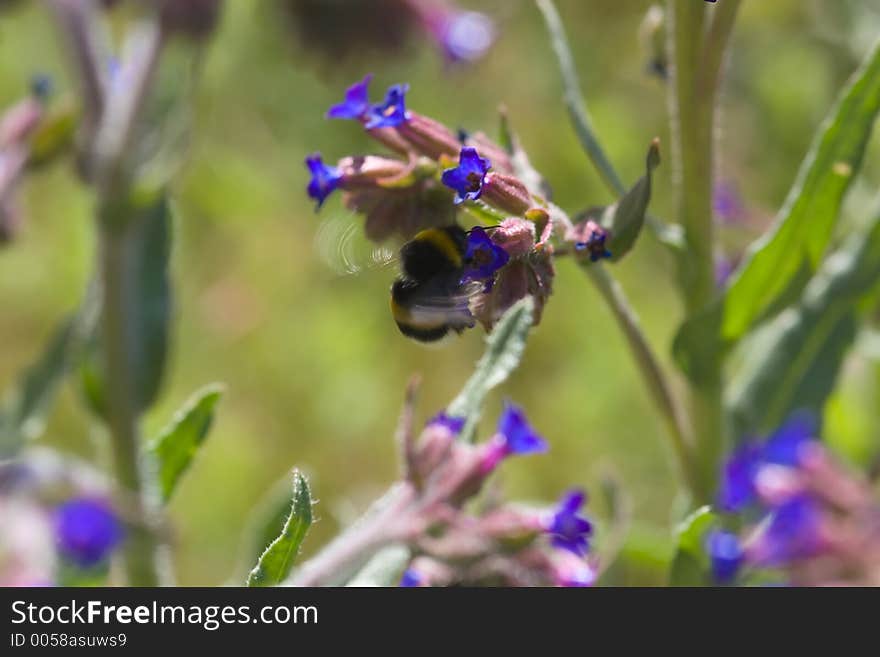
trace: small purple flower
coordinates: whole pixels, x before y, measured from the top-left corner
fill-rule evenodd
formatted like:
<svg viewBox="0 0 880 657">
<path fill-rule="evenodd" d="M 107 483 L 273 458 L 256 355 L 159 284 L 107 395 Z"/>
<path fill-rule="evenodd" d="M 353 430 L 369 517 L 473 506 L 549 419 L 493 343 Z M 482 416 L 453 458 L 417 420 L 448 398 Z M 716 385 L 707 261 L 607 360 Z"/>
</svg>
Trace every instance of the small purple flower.
<svg viewBox="0 0 880 657">
<path fill-rule="evenodd" d="M 503 441 L 505 453 L 523 455 L 533 453 L 541 453 L 547 451 L 548 445 L 544 439 L 539 436 L 529 424 L 522 409 L 515 405 L 506 403 L 498 422 L 497 430 Z"/>
<path fill-rule="evenodd" d="M 439 425 L 448 429 L 452 434 L 456 435 L 460 433 L 464 427 L 466 419 L 462 417 L 449 416 L 444 412 L 440 412 L 432 418 L 426 423 L 426 426 Z"/>
<path fill-rule="evenodd" d="M 372 74 L 367 74 L 362 80 L 349 87 L 345 94 L 345 100 L 341 103 L 332 106 L 327 112 L 326 117 L 336 119 L 361 120 L 366 116 L 370 109 L 368 93 L 368 88 L 373 76 Z"/>
<path fill-rule="evenodd" d="M 578 251 L 586 250 L 589 254 L 591 262 L 595 262 L 604 259 L 610 258 L 612 254 L 606 247 L 606 242 L 609 232 L 597 224 L 595 224 L 586 241 L 575 242 L 575 249 Z"/>
<path fill-rule="evenodd" d="M 76 498 L 63 503 L 55 512 L 55 524 L 56 538 L 60 551 L 73 562 L 82 567 L 87 568 L 103 562 L 122 538 L 122 527 L 111 507 L 103 501 L 85 498 Z"/>
<path fill-rule="evenodd" d="M 710 558 L 713 578 L 719 583 L 730 583 L 736 576 L 743 561 L 743 551 L 738 536 L 733 533 L 721 530 L 714 530 L 707 536 L 706 548 Z"/>
<path fill-rule="evenodd" d="M 592 532 L 592 524 L 584 517 L 577 514 L 585 499 L 584 491 L 574 490 L 569 492 L 563 497 L 546 527 L 546 532 L 551 535 L 552 544 L 558 548 L 567 550 L 579 556 L 584 556 L 589 548 L 588 539 Z"/>
<path fill-rule="evenodd" d="M 390 87 L 387 92 L 384 102 L 371 106 L 366 116 L 365 129 L 391 128 L 396 127 L 409 120 L 409 116 L 405 104 L 405 96 L 409 89 L 408 85 L 397 84 Z"/>
<path fill-rule="evenodd" d="M 821 520 L 821 512 L 817 503 L 807 495 L 799 495 L 780 505 L 772 514 L 750 550 L 757 562 L 769 565 L 780 565 L 792 560 L 813 556 L 821 546 L 820 532 Z"/>
<path fill-rule="evenodd" d="M 464 257 L 465 268 L 461 278 L 462 283 L 470 281 L 489 281 L 499 269 L 508 263 L 510 257 L 506 250 L 493 242 L 484 229 L 475 226 L 469 233 Z"/>
<path fill-rule="evenodd" d="M 726 182 L 719 182 L 714 186 L 713 193 L 713 208 L 716 216 L 723 222 L 729 224 L 733 224 L 738 222 L 744 218 L 745 212 L 741 196 L 736 188 L 733 184 Z"/>
<path fill-rule="evenodd" d="M 725 256 L 721 256 L 715 259 L 714 272 L 716 286 L 720 288 L 724 287 L 730 277 L 736 268 L 737 264 L 734 260 Z"/>
<path fill-rule="evenodd" d="M 420 587 L 423 583 L 423 577 L 416 571 L 412 569 L 407 569 L 402 575 L 399 585 L 401 587 Z"/>
<path fill-rule="evenodd" d="M 480 197 L 485 179 L 486 174 L 491 167 L 491 163 L 488 159 L 480 157 L 475 148 L 471 147 L 463 147 L 460 152 L 459 166 L 444 171 L 441 179 L 444 185 L 456 191 L 457 195 L 455 201 L 456 205 L 468 200 L 475 200 Z"/>
<path fill-rule="evenodd" d="M 320 154 L 315 154 L 306 158 L 305 163 L 311 174 L 311 178 L 307 188 L 308 196 L 316 200 L 316 210 L 320 208 L 326 199 L 338 186 L 343 177 L 342 173 L 338 168 L 325 164 Z"/>
<path fill-rule="evenodd" d="M 761 463 L 762 450 L 760 446 L 752 442 L 746 442 L 739 446 L 731 455 L 726 462 L 723 469 L 718 497 L 718 504 L 721 509 L 728 512 L 735 512 L 741 510 L 755 499 L 756 494 L 754 480 Z"/>
<path fill-rule="evenodd" d="M 768 439 L 763 448 L 763 460 L 769 463 L 793 467 L 799 465 L 803 447 L 812 441 L 816 431 L 816 425 L 814 416 L 806 410 L 794 414 Z"/>
</svg>

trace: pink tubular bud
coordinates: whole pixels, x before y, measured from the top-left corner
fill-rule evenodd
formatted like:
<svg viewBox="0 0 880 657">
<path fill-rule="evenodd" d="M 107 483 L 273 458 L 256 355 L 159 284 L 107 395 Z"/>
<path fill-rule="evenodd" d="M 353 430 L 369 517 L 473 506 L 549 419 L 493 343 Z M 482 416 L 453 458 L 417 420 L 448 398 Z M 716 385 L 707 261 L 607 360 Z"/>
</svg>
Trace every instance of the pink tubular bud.
<svg viewBox="0 0 880 657">
<path fill-rule="evenodd" d="M 519 218 L 513 217 L 502 221 L 501 225 L 492 233 L 492 240 L 507 251 L 510 256 L 515 258 L 527 255 L 535 247 L 535 223 Z"/>
<path fill-rule="evenodd" d="M 532 205 L 532 199 L 525 185 L 516 178 L 512 176 L 495 172 L 490 172 L 486 176 L 482 189 L 482 198 L 491 205 L 510 214 L 520 216 L 526 213 Z"/>
<path fill-rule="evenodd" d="M 410 111 L 410 119 L 395 128 L 398 135 L 416 152 L 435 160 L 439 159 L 444 155 L 450 158 L 457 158 L 461 149 L 461 144 L 454 134 L 444 125 L 434 120 Z"/>
</svg>

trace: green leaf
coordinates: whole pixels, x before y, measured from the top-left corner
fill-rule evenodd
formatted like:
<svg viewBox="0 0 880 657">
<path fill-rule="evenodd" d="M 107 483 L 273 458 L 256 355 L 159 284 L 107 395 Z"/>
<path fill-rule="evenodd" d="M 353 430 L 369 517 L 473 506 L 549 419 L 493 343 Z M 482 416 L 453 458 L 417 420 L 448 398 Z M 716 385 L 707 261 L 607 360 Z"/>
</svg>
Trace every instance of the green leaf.
<svg viewBox="0 0 880 657">
<path fill-rule="evenodd" d="M 747 356 L 730 383 L 729 406 L 735 430 L 740 433 L 771 428 L 781 423 L 794 409 L 809 408 L 819 415 L 831 391 L 846 354 L 856 338 L 857 318 L 856 307 L 863 298 L 877 289 L 880 282 L 880 216 L 869 231 L 852 235 L 843 246 L 829 257 L 807 286 L 801 299 L 760 330 L 743 348 Z"/>
<path fill-rule="evenodd" d="M 21 374 L 16 385 L 7 395 L 0 409 L 0 458 L 10 456 L 18 450 L 25 441 L 38 438 L 44 430 L 47 418 L 60 384 L 84 349 L 87 334 L 91 332 L 96 318 L 95 295 L 90 288 L 80 309 L 74 315 L 63 320 L 51 336 L 40 357 Z"/>
<path fill-rule="evenodd" d="M 704 586 L 708 584 L 708 559 L 705 553 L 704 544 L 705 535 L 717 519 L 709 506 L 703 506 L 695 511 L 682 522 L 676 529 L 676 538 L 677 548 L 673 558 L 670 573 L 670 586 Z"/>
<path fill-rule="evenodd" d="M 651 143 L 646 158 L 646 172 L 626 194 L 613 206 L 613 210 L 610 214 L 610 221 L 604 226 L 611 233 L 607 248 L 612 252 L 611 261 L 618 261 L 631 250 L 644 226 L 647 210 L 651 196 L 652 172 L 660 164 L 659 140 L 655 139 Z"/>
<path fill-rule="evenodd" d="M 3 405 L 0 420 L 0 458 L 12 456 L 28 438 L 32 438 L 41 434 L 45 425 L 46 415 L 67 368 L 69 356 L 75 333 L 73 318 L 67 318 L 54 332 L 39 359 L 23 372 L 18 383 Z"/>
<path fill-rule="evenodd" d="M 181 476 L 189 467 L 198 449 L 209 433 L 213 420 L 215 407 L 224 392 L 224 386 L 217 384 L 213 384 L 205 387 L 195 393 L 175 415 L 170 423 L 148 447 L 149 452 L 153 454 L 157 465 L 161 496 L 164 503 L 169 500 Z"/>
<path fill-rule="evenodd" d="M 300 547 L 312 523 L 312 502 L 307 480 L 297 471 L 293 472 L 293 491 L 291 509 L 281 534 L 266 548 L 255 567 L 248 576 L 247 583 L 248 587 L 278 585 L 287 577 L 299 552 Z"/>
<path fill-rule="evenodd" d="M 527 337 L 533 322 L 534 303 L 531 297 L 526 297 L 515 304 L 503 315 L 487 339 L 487 348 L 483 356 L 477 364 L 476 369 L 459 394 L 446 409 L 449 415 L 466 419 L 466 423 L 461 435 L 466 441 L 471 439 L 479 419 L 484 401 L 489 391 L 504 381 L 519 364 L 524 351 Z"/>
<path fill-rule="evenodd" d="M 392 544 L 378 551 L 362 569 L 350 580 L 346 583 L 346 587 L 387 587 L 396 586 L 399 582 L 403 573 L 411 558 L 411 553 L 408 547 L 402 544 Z"/>
<path fill-rule="evenodd" d="M 165 192 L 157 195 L 152 191 L 145 191 L 141 199 L 131 199 L 107 211 L 112 222 L 125 225 L 112 230 L 127 230 L 121 246 L 125 251 L 126 267 L 123 284 L 126 290 L 125 320 L 127 324 L 131 363 L 135 386 L 134 395 L 138 410 L 142 411 L 150 407 L 158 395 L 161 385 L 168 353 L 172 299 L 169 271 L 173 220 L 170 200 Z M 105 416 L 106 394 L 103 371 L 100 327 L 98 327 L 90 348 L 90 354 L 81 365 L 81 379 L 88 404 L 101 416 Z"/>
<path fill-rule="evenodd" d="M 780 300 L 796 298 L 818 267 L 833 235 L 843 198 L 861 166 L 867 143 L 880 106 L 880 42 L 878 42 L 849 84 L 826 119 L 801 167 L 799 174 L 772 228 L 752 245 L 725 293 L 710 307 L 684 324 L 675 340 L 674 352 L 677 362 L 693 381 L 699 383 L 712 368 L 702 366 L 715 362 L 756 324 L 785 306 Z"/>
</svg>

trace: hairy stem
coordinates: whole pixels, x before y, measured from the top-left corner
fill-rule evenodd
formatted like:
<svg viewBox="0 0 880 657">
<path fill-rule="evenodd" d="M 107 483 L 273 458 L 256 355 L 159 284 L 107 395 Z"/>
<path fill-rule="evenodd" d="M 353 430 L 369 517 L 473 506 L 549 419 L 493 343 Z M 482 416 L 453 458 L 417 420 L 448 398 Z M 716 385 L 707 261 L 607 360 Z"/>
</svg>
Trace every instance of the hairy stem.
<svg viewBox="0 0 880 657">
<path fill-rule="evenodd" d="M 408 483 L 399 483 L 393 487 L 368 510 L 360 520 L 341 533 L 316 555 L 299 567 L 286 583 L 293 586 L 331 586 L 344 584 L 380 550 L 399 539 L 394 528 L 405 510 L 415 499 L 415 489 Z"/>
<path fill-rule="evenodd" d="M 673 63 L 669 99 L 673 138 L 674 192 L 678 221 L 684 228 L 687 257 L 680 260 L 679 274 L 682 293 L 688 319 L 702 311 L 715 297 L 712 208 L 713 166 L 713 132 L 715 127 L 717 89 L 725 50 L 740 0 L 726 0 L 709 13 L 705 4 L 684 0 L 667 0 L 669 60 Z M 714 490 L 723 448 L 723 432 L 721 359 L 717 358 L 706 366 L 710 371 L 702 385 L 691 385 L 689 396 L 692 428 L 696 448 L 695 463 L 700 477 L 695 502 L 708 502 Z M 712 16 L 707 30 L 707 16 Z"/>
<path fill-rule="evenodd" d="M 159 584 L 158 567 L 158 542 L 152 529 L 154 524 L 152 504 L 148 492 L 151 487 L 151 476 L 142 460 L 131 356 L 136 346 L 132 344 L 132 333 L 127 320 L 126 307 L 130 284 L 131 268 L 127 266 L 130 235 L 128 231 L 110 229 L 105 225 L 101 232 L 100 255 L 100 273 L 103 295 L 101 322 L 108 427 L 111 435 L 111 445 L 117 482 L 125 502 L 129 524 L 127 539 L 123 548 L 124 566 L 129 586 L 155 586 Z"/>
<path fill-rule="evenodd" d="M 637 314 L 629 303 L 621 286 L 608 272 L 604 267 L 582 261 L 583 268 L 612 311 L 617 322 L 622 331 L 653 402 L 666 423 L 671 445 L 683 478 L 692 494 L 696 494 L 698 490 L 698 481 L 691 458 L 691 447 L 687 429 L 687 422 L 674 394 L 671 386 L 660 363 L 643 333 Z"/>
</svg>

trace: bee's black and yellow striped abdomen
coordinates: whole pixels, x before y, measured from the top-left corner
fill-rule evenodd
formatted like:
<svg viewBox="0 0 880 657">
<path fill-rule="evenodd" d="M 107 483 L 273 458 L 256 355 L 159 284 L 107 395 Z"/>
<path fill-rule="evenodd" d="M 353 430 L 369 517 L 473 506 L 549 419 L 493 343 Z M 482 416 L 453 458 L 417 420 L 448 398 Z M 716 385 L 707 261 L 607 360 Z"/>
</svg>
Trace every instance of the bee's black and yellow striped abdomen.
<svg viewBox="0 0 880 657">
<path fill-rule="evenodd" d="M 402 334 L 422 342 L 434 342 L 440 340 L 452 331 L 459 332 L 473 324 L 465 302 L 463 307 L 460 283 L 467 237 L 466 232 L 458 226 L 424 229 L 401 248 L 401 263 L 403 275 L 394 282 L 391 289 L 391 307 L 392 315 Z"/>
</svg>

